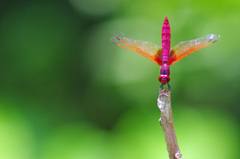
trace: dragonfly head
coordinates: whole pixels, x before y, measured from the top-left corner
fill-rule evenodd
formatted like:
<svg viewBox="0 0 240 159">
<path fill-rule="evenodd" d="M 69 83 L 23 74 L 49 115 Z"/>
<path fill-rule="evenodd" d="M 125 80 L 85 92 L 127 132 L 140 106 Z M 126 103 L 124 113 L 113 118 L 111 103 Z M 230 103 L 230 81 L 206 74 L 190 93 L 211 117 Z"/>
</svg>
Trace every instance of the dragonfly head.
<svg viewBox="0 0 240 159">
<path fill-rule="evenodd" d="M 170 79 L 169 75 L 165 75 L 161 74 L 159 77 L 159 81 L 163 84 L 165 84 L 169 82 L 170 80 Z"/>
</svg>

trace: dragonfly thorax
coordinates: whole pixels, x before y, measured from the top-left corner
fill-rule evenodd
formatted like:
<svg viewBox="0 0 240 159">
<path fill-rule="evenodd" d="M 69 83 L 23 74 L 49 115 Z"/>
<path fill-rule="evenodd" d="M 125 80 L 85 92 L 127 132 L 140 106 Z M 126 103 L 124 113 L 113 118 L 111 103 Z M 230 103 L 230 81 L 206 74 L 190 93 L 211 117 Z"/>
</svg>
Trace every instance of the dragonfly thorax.
<svg viewBox="0 0 240 159">
<path fill-rule="evenodd" d="M 170 67 L 166 65 L 163 65 L 161 68 L 160 72 L 159 81 L 163 84 L 165 84 L 169 82 L 170 80 Z"/>
</svg>

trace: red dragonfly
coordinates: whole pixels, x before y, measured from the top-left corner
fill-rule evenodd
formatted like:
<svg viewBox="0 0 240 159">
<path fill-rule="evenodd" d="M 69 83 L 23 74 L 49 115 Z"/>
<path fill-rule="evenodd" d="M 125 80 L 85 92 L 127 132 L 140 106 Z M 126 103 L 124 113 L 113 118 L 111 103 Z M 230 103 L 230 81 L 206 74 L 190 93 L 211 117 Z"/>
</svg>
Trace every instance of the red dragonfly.
<svg viewBox="0 0 240 159">
<path fill-rule="evenodd" d="M 119 46 L 129 50 L 137 53 L 147 58 L 158 65 L 161 66 L 159 80 L 161 83 L 160 90 L 162 90 L 164 85 L 168 83 L 168 89 L 172 89 L 171 88 L 169 84 L 170 78 L 170 65 L 171 65 L 177 62 L 186 56 L 198 50 L 208 46 L 216 42 L 220 37 L 220 35 L 210 34 L 200 38 L 192 40 L 179 42 L 178 44 L 171 49 L 170 48 L 170 43 L 171 35 L 169 22 L 167 17 L 166 16 L 162 27 L 162 48 L 159 46 L 153 43 L 147 41 L 135 40 L 133 39 L 129 36 L 123 33 L 118 32 L 114 33 L 114 37 L 111 38 L 111 41 L 115 44 Z"/>
</svg>

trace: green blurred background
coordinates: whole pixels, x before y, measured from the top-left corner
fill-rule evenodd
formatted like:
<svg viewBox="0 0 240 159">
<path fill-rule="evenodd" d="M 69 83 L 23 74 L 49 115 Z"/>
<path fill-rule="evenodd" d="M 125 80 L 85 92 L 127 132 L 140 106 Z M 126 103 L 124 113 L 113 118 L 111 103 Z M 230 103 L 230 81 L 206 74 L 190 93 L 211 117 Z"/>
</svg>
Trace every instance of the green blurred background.
<svg viewBox="0 0 240 159">
<path fill-rule="evenodd" d="M 163 133 L 158 121 L 160 114 L 156 104 L 159 86 L 158 78 L 159 74 L 159 67 L 141 56 L 112 44 L 109 39 L 114 31 L 121 31 L 133 36 L 137 39 L 150 41 L 161 45 L 161 28 L 165 15 L 169 18 L 172 34 L 172 46 L 182 41 L 198 38 L 210 33 L 220 34 L 221 38 L 218 42 L 187 57 L 171 67 L 172 104 L 177 136 L 182 154 L 184 159 L 239 159 L 239 145 L 240 61 L 240 29 L 240 0 L 212 0 L 194 1 L 190 0 L 172 1 L 156 0 L 152 1 L 142 0 L 41 0 L 0 0 L 0 159 L 167 159 L 168 155 Z"/>
</svg>

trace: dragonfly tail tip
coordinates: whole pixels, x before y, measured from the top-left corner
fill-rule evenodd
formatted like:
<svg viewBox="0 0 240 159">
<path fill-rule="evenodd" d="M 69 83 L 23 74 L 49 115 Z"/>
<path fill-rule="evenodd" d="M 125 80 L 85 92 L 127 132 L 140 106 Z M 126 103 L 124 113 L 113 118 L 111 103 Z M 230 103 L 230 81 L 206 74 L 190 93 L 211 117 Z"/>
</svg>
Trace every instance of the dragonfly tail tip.
<svg viewBox="0 0 240 159">
<path fill-rule="evenodd" d="M 168 16 L 165 16 L 165 21 L 168 21 Z"/>
</svg>

